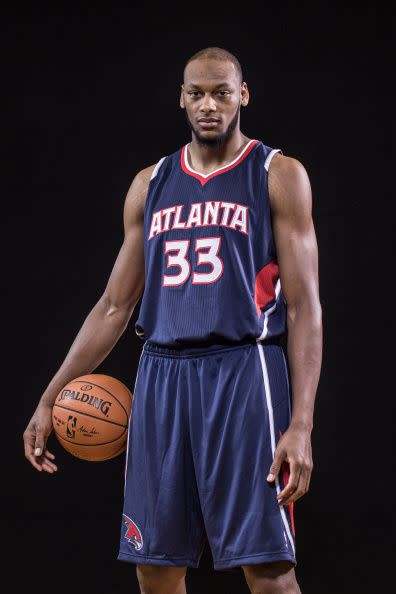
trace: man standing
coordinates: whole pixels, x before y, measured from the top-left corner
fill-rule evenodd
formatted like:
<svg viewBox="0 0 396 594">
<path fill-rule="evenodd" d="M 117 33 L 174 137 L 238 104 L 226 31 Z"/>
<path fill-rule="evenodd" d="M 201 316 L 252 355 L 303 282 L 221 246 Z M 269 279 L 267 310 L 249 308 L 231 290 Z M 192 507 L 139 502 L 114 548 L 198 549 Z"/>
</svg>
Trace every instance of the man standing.
<svg viewBox="0 0 396 594">
<path fill-rule="evenodd" d="M 237 58 L 222 48 L 207 48 L 192 56 L 186 64 L 180 98 L 192 135 L 190 143 L 137 174 L 126 197 L 124 211 L 125 238 L 104 293 L 86 319 L 60 369 L 49 384 L 24 434 L 26 456 L 38 470 L 55 471 L 54 457 L 45 446 L 51 427 L 51 409 L 57 393 L 70 379 L 92 371 L 102 362 L 124 331 L 136 305 L 142 295 L 136 332 L 144 341 L 135 384 L 126 463 L 125 497 L 119 558 L 136 564 L 142 593 L 184 594 L 186 567 L 197 567 L 207 537 L 212 551 L 215 569 L 241 566 L 252 592 L 295 594 L 300 592 L 293 569 L 296 562 L 293 503 L 308 490 L 312 468 L 311 439 L 315 395 L 320 374 L 322 338 L 321 311 L 318 292 L 317 247 L 311 212 L 311 189 L 304 166 L 257 140 L 246 137 L 240 130 L 240 108 L 249 105 L 249 91 Z M 287 358 L 278 342 L 287 330 Z"/>
</svg>

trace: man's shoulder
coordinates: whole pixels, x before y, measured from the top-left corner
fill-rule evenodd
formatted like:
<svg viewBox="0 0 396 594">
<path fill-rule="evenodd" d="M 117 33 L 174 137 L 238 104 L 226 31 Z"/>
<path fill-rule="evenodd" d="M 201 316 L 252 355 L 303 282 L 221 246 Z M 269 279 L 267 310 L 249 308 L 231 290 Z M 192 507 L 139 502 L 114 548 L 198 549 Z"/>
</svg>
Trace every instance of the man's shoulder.
<svg viewBox="0 0 396 594">
<path fill-rule="evenodd" d="M 270 170 L 271 174 L 277 176 L 284 178 L 292 178 L 300 176 L 305 173 L 305 169 L 301 162 L 295 158 L 287 156 L 279 152 L 274 155 L 271 161 Z"/>
<path fill-rule="evenodd" d="M 157 167 L 157 163 L 148 166 L 144 168 L 137 173 L 135 177 L 134 182 L 136 182 L 136 185 L 143 185 L 141 186 L 147 185 L 147 187 L 149 183 L 156 167 Z"/>
<path fill-rule="evenodd" d="M 147 194 L 150 181 L 157 164 L 156 163 L 142 169 L 137 173 L 133 179 L 128 191 L 126 198 L 126 205 L 133 204 L 140 204 L 143 211 L 145 201 Z"/>
<path fill-rule="evenodd" d="M 309 178 L 305 169 L 301 162 L 294 158 L 286 156 L 280 154 L 276 154 L 271 162 L 269 170 L 269 197 L 271 208 L 274 212 L 281 213 L 295 217 L 298 213 L 308 211 L 311 207 L 311 202 L 312 198 Z"/>
</svg>

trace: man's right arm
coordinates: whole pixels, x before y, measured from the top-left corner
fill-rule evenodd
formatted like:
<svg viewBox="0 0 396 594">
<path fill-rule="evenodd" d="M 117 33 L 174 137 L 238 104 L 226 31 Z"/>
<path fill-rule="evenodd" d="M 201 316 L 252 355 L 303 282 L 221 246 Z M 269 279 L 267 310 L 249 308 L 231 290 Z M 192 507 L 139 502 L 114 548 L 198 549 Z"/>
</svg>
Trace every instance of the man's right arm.
<svg viewBox="0 0 396 594">
<path fill-rule="evenodd" d="M 144 221 L 144 207 L 150 178 L 155 164 L 137 173 L 132 183 L 125 200 L 123 217 L 124 221 L 124 239 L 103 294 L 86 318 L 62 364 L 43 393 L 36 409 L 24 433 L 25 456 L 38 471 L 54 472 L 57 468 L 53 461 L 54 456 L 46 447 L 46 441 L 52 429 L 52 408 L 58 392 L 71 380 L 82 375 L 92 373 L 111 351 L 125 330 L 131 317 L 135 307 L 143 292 L 145 282 L 143 225 Z"/>
</svg>

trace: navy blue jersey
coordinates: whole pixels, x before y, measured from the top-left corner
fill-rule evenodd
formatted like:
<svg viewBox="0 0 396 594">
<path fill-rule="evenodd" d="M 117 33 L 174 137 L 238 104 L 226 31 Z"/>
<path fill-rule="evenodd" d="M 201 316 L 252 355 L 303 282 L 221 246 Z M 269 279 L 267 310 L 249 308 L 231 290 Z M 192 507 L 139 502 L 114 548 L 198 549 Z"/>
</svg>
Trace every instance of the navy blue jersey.
<svg viewBox="0 0 396 594">
<path fill-rule="evenodd" d="M 270 160 L 279 149 L 271 149 L 260 141 L 252 139 L 232 162 L 208 174 L 201 174 L 190 167 L 188 145 L 161 159 L 154 170 L 149 184 L 144 213 L 145 285 L 135 330 L 140 338 L 162 345 L 179 346 L 243 341 L 249 339 L 264 341 L 280 336 L 285 332 L 286 318 L 286 303 L 281 290 L 276 253 L 272 230 L 268 188 L 268 171 Z"/>
</svg>

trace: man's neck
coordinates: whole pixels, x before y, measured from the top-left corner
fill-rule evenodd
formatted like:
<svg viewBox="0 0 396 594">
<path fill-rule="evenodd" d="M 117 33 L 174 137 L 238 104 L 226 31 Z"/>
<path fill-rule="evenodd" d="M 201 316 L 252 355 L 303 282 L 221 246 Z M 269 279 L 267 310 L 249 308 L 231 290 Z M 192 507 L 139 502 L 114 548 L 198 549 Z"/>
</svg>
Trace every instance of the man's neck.
<svg viewBox="0 0 396 594">
<path fill-rule="evenodd" d="M 203 145 L 199 143 L 193 134 L 191 143 L 189 145 L 187 154 L 189 163 L 193 169 L 202 173 L 208 173 L 233 161 L 243 149 L 250 139 L 239 131 L 221 145 Z"/>
</svg>

